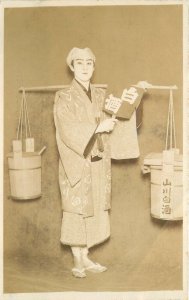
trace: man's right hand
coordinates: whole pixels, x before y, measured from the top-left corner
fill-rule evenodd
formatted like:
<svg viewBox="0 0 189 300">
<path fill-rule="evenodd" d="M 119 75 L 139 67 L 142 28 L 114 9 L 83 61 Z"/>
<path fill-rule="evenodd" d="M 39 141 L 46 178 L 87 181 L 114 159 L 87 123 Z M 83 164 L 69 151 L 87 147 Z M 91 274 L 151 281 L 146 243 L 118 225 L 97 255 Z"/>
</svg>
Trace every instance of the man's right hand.
<svg viewBox="0 0 189 300">
<path fill-rule="evenodd" d="M 98 126 L 95 132 L 96 133 L 111 132 L 114 128 L 114 127 L 118 120 L 114 118 L 110 118 L 108 119 L 107 119 L 101 122 Z"/>
</svg>

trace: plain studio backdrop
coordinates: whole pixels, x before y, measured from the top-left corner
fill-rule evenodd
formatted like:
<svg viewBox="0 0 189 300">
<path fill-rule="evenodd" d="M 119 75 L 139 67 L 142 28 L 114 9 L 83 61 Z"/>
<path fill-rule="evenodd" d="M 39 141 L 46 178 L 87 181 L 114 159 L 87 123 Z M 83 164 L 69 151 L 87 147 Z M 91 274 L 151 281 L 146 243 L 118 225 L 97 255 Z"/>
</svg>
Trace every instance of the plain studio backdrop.
<svg viewBox="0 0 189 300">
<path fill-rule="evenodd" d="M 33 93 L 27 94 L 29 116 L 33 135 L 36 139 L 36 150 L 40 150 L 45 144 L 47 148 L 42 157 L 42 198 L 31 201 L 16 201 L 9 198 L 10 192 L 8 168 L 6 155 L 12 151 L 12 140 L 16 138 L 16 131 L 21 100 L 21 95 L 18 91 L 20 87 L 45 86 L 69 84 L 72 78 L 65 61 L 71 47 L 90 47 L 96 55 L 96 66 L 93 83 L 108 83 L 109 91 L 119 98 L 123 89 L 140 80 L 145 80 L 156 85 L 178 85 L 178 90 L 174 92 L 175 117 L 178 147 L 182 150 L 182 6 L 176 5 L 156 6 L 120 6 L 74 7 L 16 8 L 5 8 L 5 31 L 4 42 L 5 56 L 4 65 L 5 69 L 4 80 L 5 85 L 4 112 L 4 235 L 4 284 L 5 292 L 75 291 L 118 291 L 175 290 L 182 289 L 182 221 L 164 221 L 155 219 L 150 216 L 150 175 L 142 175 L 141 168 L 144 157 L 151 152 L 160 152 L 164 149 L 169 95 L 168 91 L 150 90 L 143 100 L 143 122 L 139 131 L 140 159 L 112 162 L 112 190 L 111 235 L 110 240 L 91 251 L 91 257 L 108 267 L 108 271 L 98 275 L 90 274 L 85 280 L 77 280 L 71 276 L 72 259 L 69 248 L 60 245 L 61 203 L 58 181 L 58 154 L 55 137 L 55 129 L 53 119 L 53 107 L 54 93 Z"/>
</svg>

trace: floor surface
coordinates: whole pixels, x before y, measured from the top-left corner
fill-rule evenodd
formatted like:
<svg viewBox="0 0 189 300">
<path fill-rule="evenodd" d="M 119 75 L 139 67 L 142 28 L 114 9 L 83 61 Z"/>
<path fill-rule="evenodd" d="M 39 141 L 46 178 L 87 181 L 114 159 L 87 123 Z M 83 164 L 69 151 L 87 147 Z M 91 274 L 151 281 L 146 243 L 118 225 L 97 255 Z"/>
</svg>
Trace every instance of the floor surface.
<svg viewBox="0 0 189 300">
<path fill-rule="evenodd" d="M 180 267 L 165 268 L 157 269 L 157 266 L 148 265 L 144 265 L 145 262 L 140 265 L 129 265 L 125 266 L 122 264 L 112 264 L 108 266 L 108 270 L 104 273 L 98 274 L 87 273 L 87 277 L 83 279 L 78 279 L 73 277 L 69 268 L 62 263 L 61 259 L 55 258 L 55 259 L 44 257 L 40 258 L 24 257 L 8 257 L 4 258 L 5 263 L 4 272 L 4 293 L 21 293 L 44 292 L 85 291 L 83 292 L 94 291 L 112 291 L 123 292 L 129 291 L 178 290 L 182 289 L 182 271 Z M 175 283 L 173 288 L 173 282 Z"/>
</svg>

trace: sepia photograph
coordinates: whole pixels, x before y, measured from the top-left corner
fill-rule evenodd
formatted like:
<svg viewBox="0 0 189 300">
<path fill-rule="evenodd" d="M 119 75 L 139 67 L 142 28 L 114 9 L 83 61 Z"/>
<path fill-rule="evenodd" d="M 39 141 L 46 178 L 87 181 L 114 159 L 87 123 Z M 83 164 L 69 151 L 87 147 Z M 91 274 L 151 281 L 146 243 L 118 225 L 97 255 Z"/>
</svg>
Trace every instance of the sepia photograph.
<svg viewBox="0 0 189 300">
<path fill-rule="evenodd" d="M 186 264 L 185 255 L 187 242 L 186 221 L 183 173 L 184 165 L 183 132 L 184 124 L 183 109 L 186 100 L 183 87 L 185 78 L 184 41 L 184 6 L 182 1 L 148 1 L 122 2 L 76 1 L 46 1 L 27 1 L 23 3 L 7 5 L 5 0 L 3 11 L 4 56 L 3 91 L 3 228 L 3 299 L 72 299 L 76 298 L 87 299 L 147 299 L 186 300 Z"/>
</svg>

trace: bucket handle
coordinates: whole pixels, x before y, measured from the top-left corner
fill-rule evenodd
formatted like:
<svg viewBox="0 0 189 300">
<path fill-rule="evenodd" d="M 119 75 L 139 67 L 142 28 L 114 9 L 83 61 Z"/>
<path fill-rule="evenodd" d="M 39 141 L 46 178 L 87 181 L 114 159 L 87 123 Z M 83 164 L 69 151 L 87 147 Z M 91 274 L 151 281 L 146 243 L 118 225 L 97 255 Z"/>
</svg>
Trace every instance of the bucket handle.
<svg viewBox="0 0 189 300">
<path fill-rule="evenodd" d="M 46 146 L 44 146 L 38 153 L 38 155 L 40 155 L 46 150 Z"/>
</svg>

